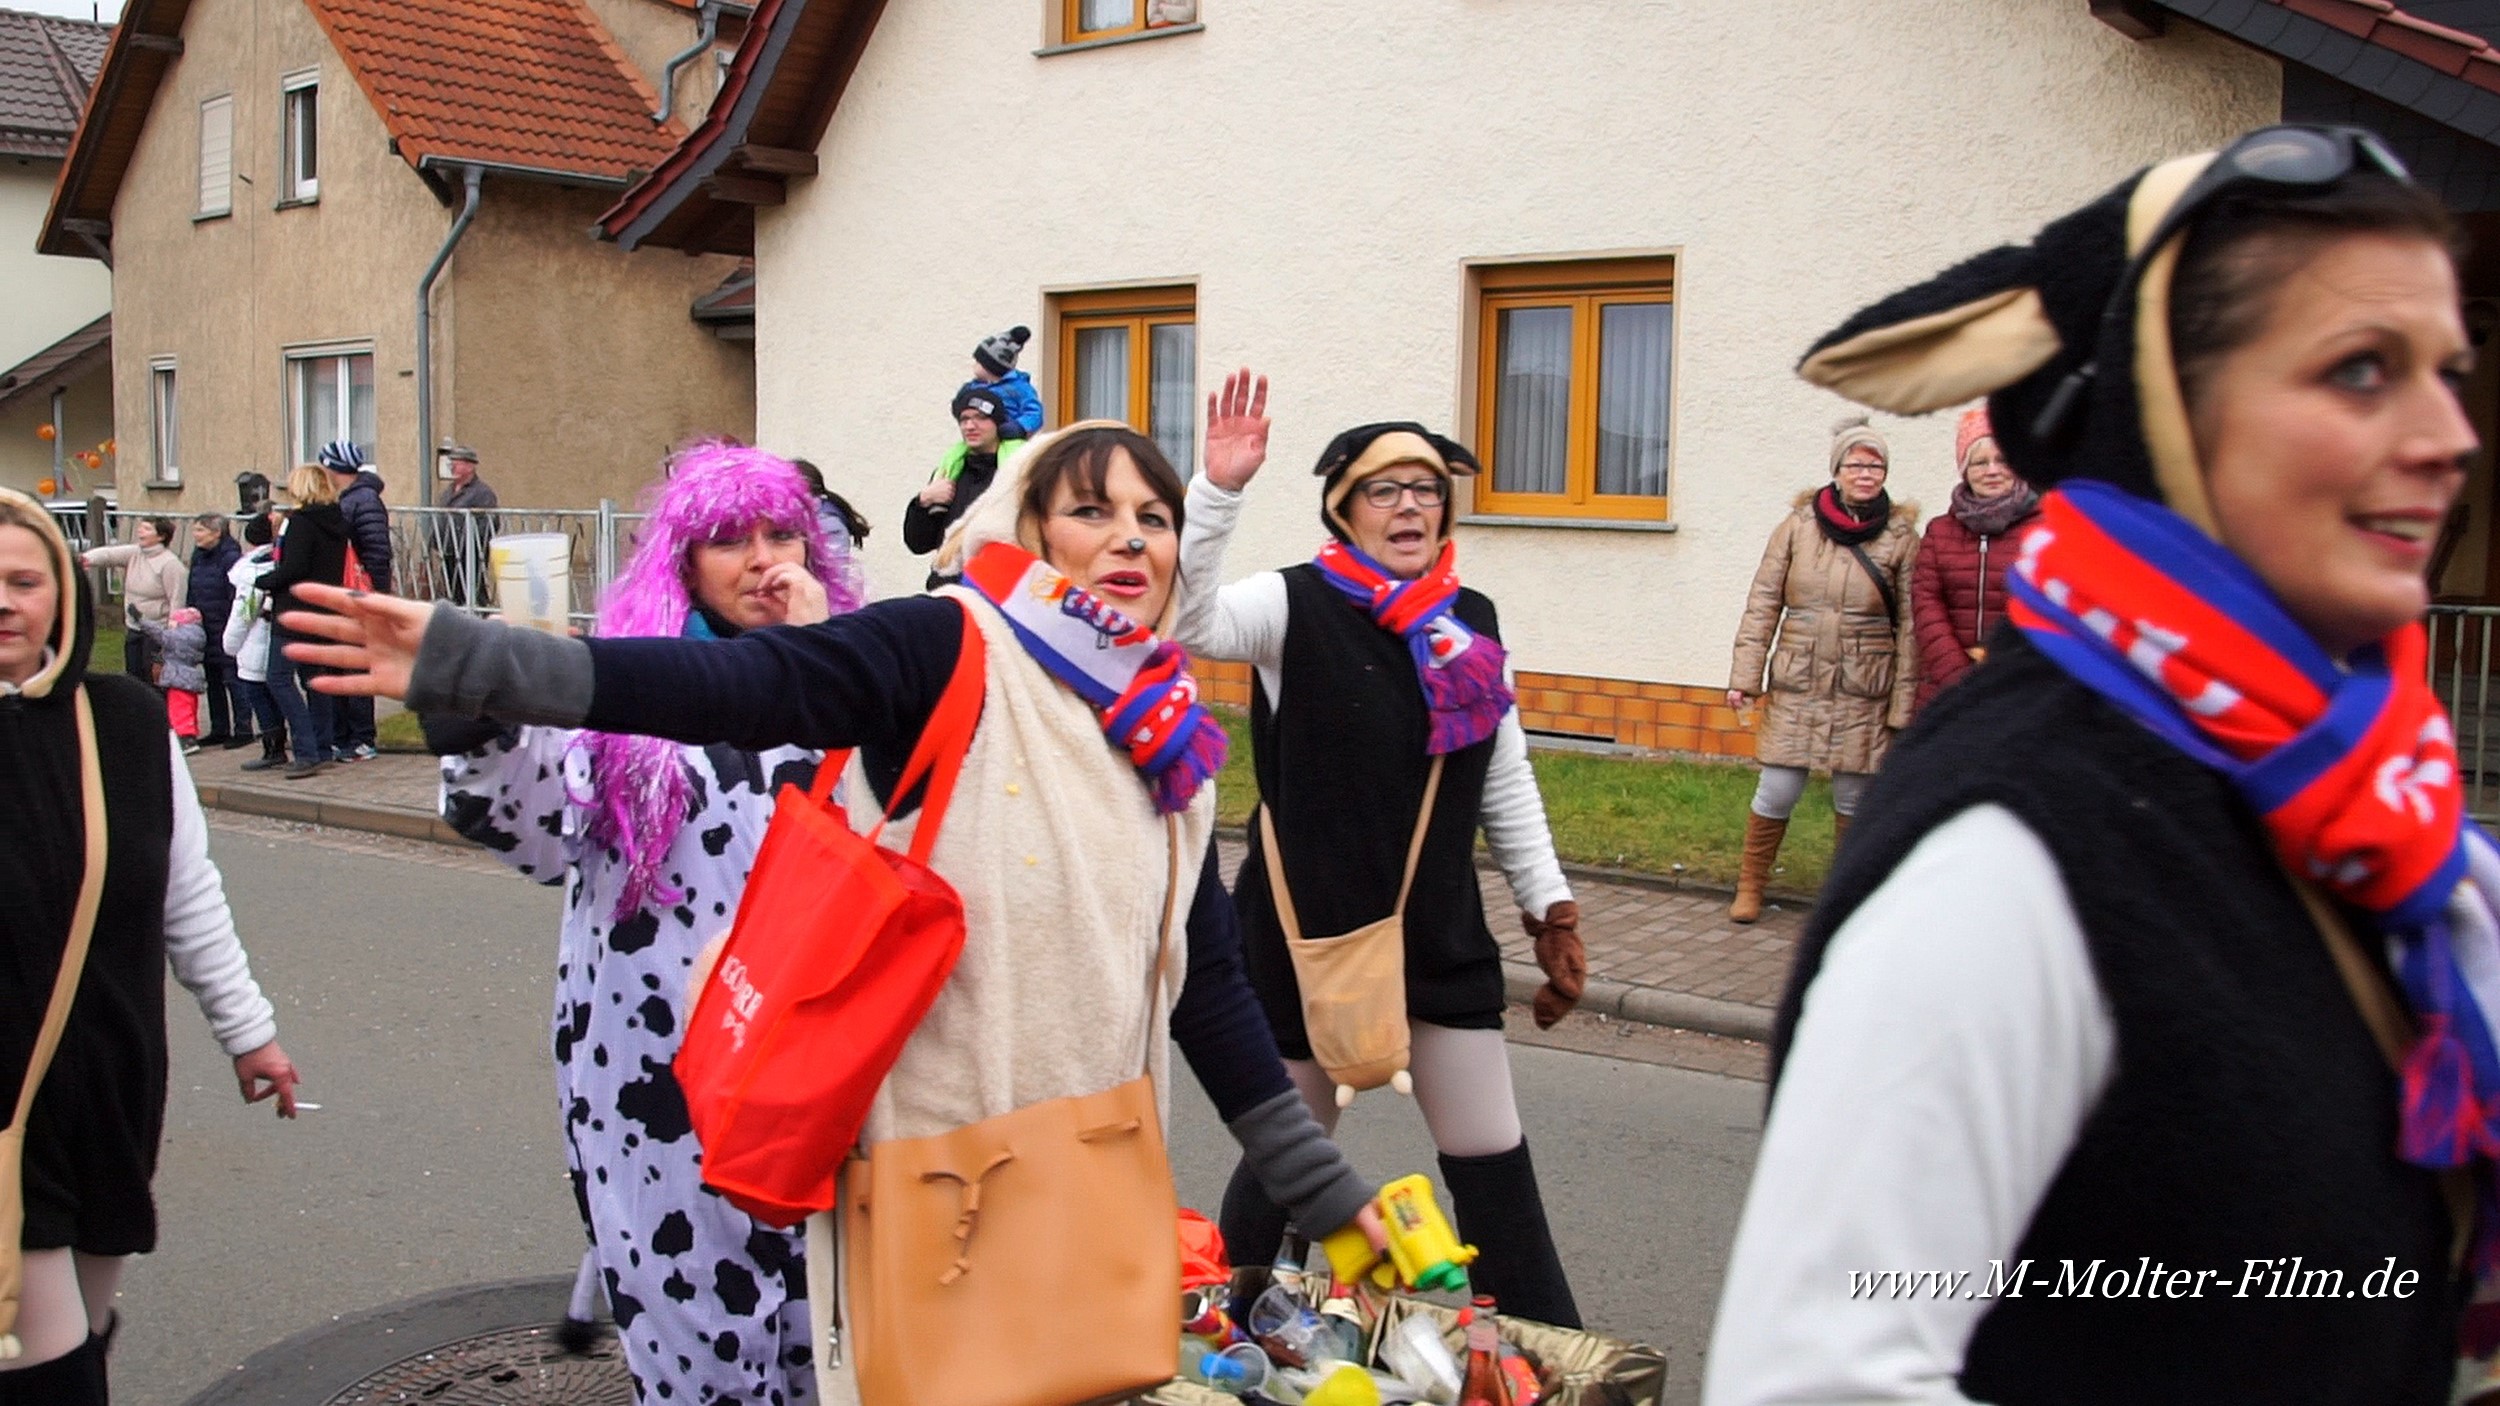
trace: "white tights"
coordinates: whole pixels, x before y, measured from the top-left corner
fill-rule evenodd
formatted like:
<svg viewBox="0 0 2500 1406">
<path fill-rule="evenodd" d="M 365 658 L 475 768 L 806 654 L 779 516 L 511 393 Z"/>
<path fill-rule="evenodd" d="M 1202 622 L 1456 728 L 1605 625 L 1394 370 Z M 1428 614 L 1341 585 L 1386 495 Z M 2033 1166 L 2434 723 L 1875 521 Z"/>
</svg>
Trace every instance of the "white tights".
<svg viewBox="0 0 2500 1406">
<path fill-rule="evenodd" d="M 1808 772 L 1806 768 L 1764 765 L 1750 806 L 1752 813 L 1765 819 L 1784 821 L 1790 817 L 1807 784 Z M 1835 812 L 1842 816 L 1853 816 L 1865 789 L 1872 778 L 1871 774 L 1838 772 L 1832 778 L 1832 801 Z"/>
<path fill-rule="evenodd" d="M 1458 1029 L 1410 1019 L 1410 1066 L 1414 1095 L 1438 1151 L 1453 1157 L 1480 1157 L 1509 1152 L 1523 1140 L 1503 1033 L 1500 1029 Z M 1322 1129 L 1333 1134 L 1338 1120 L 1333 1081 L 1311 1060 L 1287 1059 L 1285 1067 Z"/>
<path fill-rule="evenodd" d="M 111 1320 L 112 1305 L 127 1257 L 97 1256 L 65 1249 L 23 1251 L 23 1286 L 16 1332 L 25 1348 L 22 1356 L 0 1365 L 0 1372 L 39 1365 L 70 1354 Z"/>
</svg>

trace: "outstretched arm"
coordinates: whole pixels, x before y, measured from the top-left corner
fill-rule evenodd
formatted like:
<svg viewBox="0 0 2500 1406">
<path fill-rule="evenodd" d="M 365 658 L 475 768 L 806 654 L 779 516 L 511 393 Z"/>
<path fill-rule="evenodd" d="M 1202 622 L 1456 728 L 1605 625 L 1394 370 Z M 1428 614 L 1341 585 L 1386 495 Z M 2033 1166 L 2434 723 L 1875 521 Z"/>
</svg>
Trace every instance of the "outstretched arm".
<svg viewBox="0 0 2500 1406">
<path fill-rule="evenodd" d="M 728 641 L 638 638 L 595 641 L 563 638 L 389 597 L 306 584 L 296 592 L 304 602 L 339 614 L 296 611 L 282 617 L 287 629 L 333 643 L 288 645 L 288 656 L 346 672 L 314 680 L 323 693 L 401 697 L 420 712 L 658 736 L 697 745 L 725 742 L 750 751 L 787 744 L 822 749 L 893 746 L 914 740 L 951 676 L 969 628 L 961 606 L 946 598 L 916 597 L 881 602 L 807 627 L 762 629 Z"/>
</svg>

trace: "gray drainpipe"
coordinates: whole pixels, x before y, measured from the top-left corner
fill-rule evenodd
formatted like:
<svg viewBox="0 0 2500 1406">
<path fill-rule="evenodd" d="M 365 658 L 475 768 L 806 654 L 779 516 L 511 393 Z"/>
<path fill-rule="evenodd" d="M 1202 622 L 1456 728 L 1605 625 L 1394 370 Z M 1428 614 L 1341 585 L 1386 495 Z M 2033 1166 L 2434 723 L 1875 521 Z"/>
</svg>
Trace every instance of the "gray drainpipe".
<svg viewBox="0 0 2500 1406">
<path fill-rule="evenodd" d="M 430 295 L 436 280 L 472 222 L 479 206 L 483 175 L 482 168 L 472 164 L 465 169 L 463 206 L 437 253 L 424 272 L 416 293 L 416 384 L 421 505 L 431 506 L 435 475 L 431 359 L 431 325 Z"/>
<path fill-rule="evenodd" d="M 660 91 L 660 106 L 650 117 L 655 124 L 664 124 L 669 120 L 673 107 L 676 78 L 681 68 L 715 43 L 722 10 L 719 0 L 704 0 L 700 7 L 701 24 L 698 36 L 690 46 L 670 58 L 665 65 Z"/>
</svg>

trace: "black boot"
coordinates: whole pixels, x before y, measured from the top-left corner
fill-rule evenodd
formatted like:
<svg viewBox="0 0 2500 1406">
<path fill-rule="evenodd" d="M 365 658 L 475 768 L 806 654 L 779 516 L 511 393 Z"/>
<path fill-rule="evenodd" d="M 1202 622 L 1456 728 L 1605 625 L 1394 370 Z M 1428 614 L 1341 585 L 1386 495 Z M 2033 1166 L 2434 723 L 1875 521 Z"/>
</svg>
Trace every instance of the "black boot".
<svg viewBox="0 0 2500 1406">
<path fill-rule="evenodd" d="M 110 1406 L 103 1339 L 91 1336 L 70 1354 L 30 1367 L 0 1372 L 0 1406 Z"/>
<path fill-rule="evenodd" d="M 1219 1226 L 1228 1259 L 1235 1267 L 1272 1265 L 1288 1223 L 1287 1213 L 1269 1198 L 1244 1159 L 1238 1162 L 1226 1189 L 1219 1213 Z"/>
<path fill-rule="evenodd" d="M 1573 1330 L 1583 1326 L 1551 1235 L 1527 1143 L 1523 1141 L 1508 1152 L 1480 1157 L 1439 1156 L 1439 1167 L 1455 1204 L 1459 1237 L 1479 1248 L 1480 1258 L 1468 1268 L 1474 1291 L 1494 1297 L 1500 1313 Z"/>
<path fill-rule="evenodd" d="M 266 730 L 261 734 L 262 754 L 257 760 L 242 762 L 240 770 L 255 772 L 271 770 L 285 765 L 289 759 L 287 728 L 281 726 Z"/>
</svg>

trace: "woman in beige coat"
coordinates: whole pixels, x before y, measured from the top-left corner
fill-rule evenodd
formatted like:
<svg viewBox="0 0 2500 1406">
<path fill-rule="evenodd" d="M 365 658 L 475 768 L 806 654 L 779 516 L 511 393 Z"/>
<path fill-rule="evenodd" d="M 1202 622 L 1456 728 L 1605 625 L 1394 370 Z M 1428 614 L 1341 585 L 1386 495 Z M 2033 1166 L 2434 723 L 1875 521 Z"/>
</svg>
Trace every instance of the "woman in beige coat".
<svg viewBox="0 0 2500 1406">
<path fill-rule="evenodd" d="M 1886 492 L 1889 448 L 1861 415 L 1836 426 L 1830 454 L 1832 482 L 1800 497 L 1794 510 L 1774 528 L 1750 591 L 1735 645 L 1728 703 L 1742 711 L 1768 691 L 1756 738 L 1761 777 L 1752 800 L 1732 920 L 1747 924 L 1759 918 L 1766 884 L 1810 770 L 1831 771 L 1837 831 L 1843 832 L 1895 729 L 1908 724 L 1916 682 L 1915 640 L 1909 607 L 1917 512 L 1914 505 L 1893 503 Z"/>
<path fill-rule="evenodd" d="M 143 623 L 162 623 L 187 603 L 189 568 L 172 549 L 175 527 L 171 517 L 149 516 L 136 522 L 134 543 L 96 548 L 84 554 L 81 564 L 90 568 L 118 568 L 124 571 L 124 616 L 129 629 L 124 646 L 126 673 L 153 684 L 154 645 L 136 628 Z"/>
</svg>

